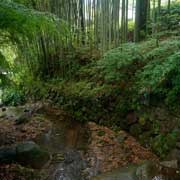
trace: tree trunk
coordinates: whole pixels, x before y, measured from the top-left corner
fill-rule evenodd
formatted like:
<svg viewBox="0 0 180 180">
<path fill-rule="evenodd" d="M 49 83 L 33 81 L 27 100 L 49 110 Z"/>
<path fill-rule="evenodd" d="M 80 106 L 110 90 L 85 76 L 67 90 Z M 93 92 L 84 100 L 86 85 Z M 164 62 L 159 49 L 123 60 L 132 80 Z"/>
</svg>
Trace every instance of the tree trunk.
<svg viewBox="0 0 180 180">
<path fill-rule="evenodd" d="M 145 39 L 146 32 L 147 18 L 148 10 L 148 6 L 149 0 L 137 0 L 136 3 L 136 11 L 135 28 L 134 37 L 134 41 L 137 42 L 143 39 L 144 37 Z"/>
</svg>

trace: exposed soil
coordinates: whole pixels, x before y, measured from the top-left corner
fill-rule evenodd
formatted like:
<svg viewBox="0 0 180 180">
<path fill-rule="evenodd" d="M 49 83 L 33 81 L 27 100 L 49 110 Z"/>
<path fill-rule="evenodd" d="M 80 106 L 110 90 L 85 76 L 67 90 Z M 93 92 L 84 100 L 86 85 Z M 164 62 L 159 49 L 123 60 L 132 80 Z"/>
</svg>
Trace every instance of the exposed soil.
<svg viewBox="0 0 180 180">
<path fill-rule="evenodd" d="M 136 139 L 131 136 L 124 131 L 115 132 L 106 127 L 100 126 L 94 123 L 91 122 L 87 124 L 89 128 L 91 133 L 90 142 L 88 146 L 88 153 L 87 157 L 92 167 L 96 167 L 97 168 L 99 172 L 106 172 L 116 168 L 125 166 L 131 164 L 136 164 L 146 160 L 153 160 L 158 161 L 158 157 L 155 156 L 150 150 L 143 147 L 138 143 Z"/>
<path fill-rule="evenodd" d="M 7 145 L 11 145 L 14 143 L 20 142 L 28 140 L 32 140 L 34 139 L 41 134 L 45 132 L 49 129 L 51 128 L 51 122 L 46 119 L 42 116 L 35 116 L 31 118 L 29 122 L 24 124 L 18 125 L 15 124 L 15 121 L 11 120 L 4 119 L 0 119 L 0 126 L 1 124 L 0 133 L 0 146 Z"/>
<path fill-rule="evenodd" d="M 84 148 L 85 154 L 84 158 L 89 164 L 90 169 L 95 172 L 93 175 L 103 172 L 107 172 L 119 167 L 123 167 L 130 164 L 135 163 L 140 163 L 145 160 L 159 160 L 150 150 L 146 149 L 139 144 L 136 139 L 131 136 L 124 131 L 115 132 L 107 127 L 100 126 L 94 123 L 90 122 L 85 126 L 87 132 L 89 132 L 89 139 L 85 149 Z M 37 113 L 33 114 L 29 121 L 25 123 L 18 125 L 17 126 L 14 119 L 0 118 L 0 123 L 1 127 L 0 132 L 0 146 L 10 145 L 27 140 L 34 140 L 42 134 L 47 133 L 52 127 L 54 122 L 50 119 L 67 120 L 66 118 L 69 118 L 61 109 L 49 107 L 44 113 L 38 114 Z M 18 165 L 13 164 L 11 165 L 0 165 L 0 179 L 3 180 L 39 180 L 44 178 L 38 174 L 34 170 L 25 168 Z M 62 131 L 60 127 L 58 131 Z M 52 116 L 52 119 L 48 118 Z"/>
</svg>

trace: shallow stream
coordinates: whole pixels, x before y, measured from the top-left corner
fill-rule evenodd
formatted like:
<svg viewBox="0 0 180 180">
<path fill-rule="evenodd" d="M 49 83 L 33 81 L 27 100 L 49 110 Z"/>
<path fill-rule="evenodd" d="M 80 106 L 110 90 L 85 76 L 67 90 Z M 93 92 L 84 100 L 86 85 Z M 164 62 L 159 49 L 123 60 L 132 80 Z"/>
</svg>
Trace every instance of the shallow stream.
<svg viewBox="0 0 180 180">
<path fill-rule="evenodd" d="M 45 116 L 52 122 L 52 127 L 49 131 L 37 138 L 36 143 L 38 144 L 49 151 L 51 155 L 51 161 L 49 165 L 48 164 L 47 169 L 49 176 L 48 180 L 78 180 L 83 179 L 82 175 L 83 171 L 87 166 L 87 164 L 83 158 L 83 151 L 85 151 L 86 145 L 88 142 L 88 135 L 87 131 L 85 127 L 79 123 L 72 121 L 68 120 L 63 120 L 57 116 L 49 115 Z"/>
<path fill-rule="evenodd" d="M 92 176 L 95 175 L 86 169 L 92 169 L 96 171 L 97 167 L 90 167 L 84 155 L 87 151 L 89 141 L 90 133 L 86 125 L 70 120 L 71 118 L 62 115 L 62 111 L 56 110 L 58 111 L 44 111 L 40 113 L 35 113 L 35 116 L 41 116 L 51 122 L 52 126 L 45 132 L 39 136 L 35 139 L 36 143 L 48 151 L 51 155 L 51 159 L 47 165 L 42 169 L 48 174 L 46 180 L 86 180 L 90 179 L 95 180 L 180 180 L 180 171 L 177 169 L 172 167 L 171 163 L 175 161 L 169 161 L 170 166 L 169 168 L 160 165 L 149 161 L 145 162 L 140 165 L 129 165 L 128 167 L 116 169 L 111 172 L 105 173 L 93 178 Z M 24 108 L 13 107 L 15 108 L 7 108 L 5 112 L 3 111 L 1 115 L 2 117 L 6 117 L 8 121 L 8 119 L 17 119 L 21 114 L 25 112 Z M 29 112 L 34 112 L 30 110 Z"/>
</svg>

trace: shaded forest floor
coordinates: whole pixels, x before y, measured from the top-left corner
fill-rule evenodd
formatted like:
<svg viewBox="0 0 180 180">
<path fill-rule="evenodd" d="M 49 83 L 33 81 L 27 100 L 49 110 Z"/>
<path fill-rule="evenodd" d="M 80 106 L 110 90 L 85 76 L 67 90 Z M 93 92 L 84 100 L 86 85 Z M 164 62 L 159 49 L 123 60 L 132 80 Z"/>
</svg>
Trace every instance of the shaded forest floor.
<svg viewBox="0 0 180 180">
<path fill-rule="evenodd" d="M 131 136 L 127 133 L 123 131 L 118 131 L 116 132 L 106 127 L 100 126 L 94 123 L 89 123 L 85 127 L 85 131 L 89 132 L 89 138 L 87 147 L 83 158 L 89 162 L 89 167 L 94 168 L 96 167 L 96 160 L 99 159 L 99 167 L 98 171 L 103 172 L 110 171 L 118 167 L 122 167 L 134 163 L 140 163 L 146 160 L 159 160 L 150 150 L 144 148 Z M 41 109 L 41 114 L 37 113 L 37 111 L 33 114 L 27 122 L 20 124 L 16 124 L 17 119 L 24 114 L 24 109 L 27 109 L 27 105 L 22 107 L 8 108 L 2 112 L 7 112 L 5 116 L 5 113 L 0 119 L 0 123 L 2 127 L 0 133 L 1 141 L 1 148 L 7 146 L 29 140 L 33 141 L 37 139 L 38 136 L 47 132 L 52 128 L 52 124 L 51 120 L 44 118 L 43 114 L 48 112 L 53 114 L 51 115 L 61 118 L 57 120 L 62 121 L 66 113 L 61 110 L 54 109 L 49 107 L 44 113 Z M 35 170 L 23 167 L 17 164 L 10 164 L 6 165 L 0 165 L 0 176 L 2 180 L 16 180 L 14 179 L 25 180 L 31 179 L 36 180 L 43 179 L 44 174 L 39 173 Z"/>
<path fill-rule="evenodd" d="M 93 122 L 87 122 L 82 126 L 79 124 L 70 125 L 70 129 L 65 130 L 66 126 L 62 126 L 58 123 L 66 124 L 68 122 L 73 123 L 70 116 L 62 110 L 56 107 L 52 107 L 52 105 L 43 105 L 38 103 L 19 107 L 15 107 L 3 109 L 3 115 L 0 119 L 0 122 L 3 127 L 0 132 L 0 137 L 2 137 L 1 148 L 11 146 L 14 144 L 20 143 L 24 141 L 34 141 L 41 144 L 38 138 L 52 132 L 53 123 L 56 128 L 60 125 L 59 130 L 55 133 L 62 133 L 64 136 L 57 141 L 50 139 L 50 145 L 47 141 L 46 147 L 50 148 L 53 143 L 59 145 L 64 144 L 64 139 L 68 147 L 74 147 L 81 154 L 82 158 L 89 165 L 80 173 L 85 177 L 92 177 L 100 173 L 110 172 L 115 169 L 125 167 L 134 164 L 140 164 L 149 161 L 155 163 L 155 162 L 159 163 L 159 158 L 147 148 L 145 148 L 133 137 L 128 133 L 122 130 L 113 130 L 105 126 L 100 126 Z M 54 163 L 59 163 L 65 159 L 60 149 L 57 154 L 51 154 L 52 158 L 50 160 L 41 171 L 36 169 L 28 168 L 28 163 L 25 167 L 16 163 L 0 165 L 0 178 L 3 180 L 41 180 L 48 179 L 48 177 L 53 178 L 51 172 L 54 171 Z M 167 166 L 159 166 L 159 170 L 155 173 L 161 173 L 162 167 L 165 172 L 166 177 L 178 177 L 176 172 L 180 172 L 174 166 L 170 168 Z M 28 113 L 28 120 L 17 124 L 17 119 L 18 119 L 26 114 L 32 109 L 34 110 L 30 117 Z M 84 136 L 82 133 L 89 135 L 85 137 L 85 141 L 80 140 Z M 56 134 L 58 138 L 60 134 Z M 77 143 L 80 145 L 78 149 Z M 90 176 L 88 176 L 93 173 L 96 173 Z M 50 168 L 53 171 L 49 171 Z"/>
<path fill-rule="evenodd" d="M 135 137 L 145 147 L 151 148 L 160 158 L 165 158 L 172 149 L 176 148 L 180 131 L 179 95 L 179 81 L 180 73 L 178 69 L 180 56 L 179 52 L 180 48 L 179 40 L 180 36 L 177 30 L 172 32 L 163 32 L 159 38 L 158 46 L 156 39 L 151 39 L 138 44 L 130 43 L 124 44 L 118 48 L 110 50 L 101 58 L 95 53 L 92 52 L 88 54 L 79 52 L 78 61 L 78 68 L 72 78 L 63 80 L 57 78 L 43 83 L 39 82 L 37 86 L 32 88 L 28 93 L 33 95 L 34 100 L 47 100 L 61 108 L 71 116 L 73 120 L 84 123 L 91 121 L 114 129 L 125 130 Z"/>
<path fill-rule="evenodd" d="M 52 107 L 44 110 L 42 106 L 27 107 L 27 111 L 22 106 L 23 114 L 8 112 L 8 109 L 1 108 L 0 123 L 2 127 L 0 133 L 1 146 L 9 145 L 27 140 L 32 140 L 51 129 L 53 123 L 41 114 L 48 112 L 50 116 L 56 116 L 59 121 L 68 119 L 72 122 L 76 122 L 85 125 L 90 134 L 88 144 L 84 158 L 88 161 L 90 167 L 98 166 L 100 172 L 104 172 L 133 163 L 139 163 L 145 160 L 153 160 L 164 159 L 176 161 L 177 167 L 180 160 L 180 137 L 179 88 L 180 90 L 179 82 L 180 72 L 178 68 L 179 64 L 180 37 L 178 31 L 160 36 L 158 47 L 155 39 L 151 39 L 147 41 L 137 44 L 130 43 L 109 51 L 99 60 L 99 55 L 89 53 L 88 55 L 82 53 L 78 58 L 77 64 L 78 68 L 72 78 L 63 80 L 56 78 L 45 82 L 37 81 L 30 85 L 23 96 L 31 97 L 31 101 L 35 101 L 48 102 Z M 20 166 L 8 166 L 1 167 L 1 177 L 6 178 L 6 175 L 11 174 L 9 171 L 14 172 L 14 167 L 21 168 Z M 30 174 L 32 180 L 32 170 L 26 173 Z M 23 172 L 27 170 L 23 169 Z"/>
</svg>

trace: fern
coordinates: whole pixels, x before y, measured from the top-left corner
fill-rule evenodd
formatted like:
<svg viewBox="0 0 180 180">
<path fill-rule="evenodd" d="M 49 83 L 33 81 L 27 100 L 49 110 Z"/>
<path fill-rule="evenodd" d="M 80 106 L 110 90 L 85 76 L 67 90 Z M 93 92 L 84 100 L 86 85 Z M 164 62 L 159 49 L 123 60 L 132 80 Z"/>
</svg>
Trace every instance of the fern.
<svg viewBox="0 0 180 180">
<path fill-rule="evenodd" d="M 146 91 L 150 92 L 157 91 L 157 87 L 158 89 L 164 82 L 168 80 L 170 73 L 175 72 L 179 66 L 180 64 L 180 53 L 178 52 L 168 57 L 163 61 L 153 61 L 149 63 L 140 71 L 136 73 L 137 81 L 137 85 L 139 89 L 139 93 L 140 91 L 141 93 Z"/>
<path fill-rule="evenodd" d="M 171 2 L 171 4 L 170 13 L 167 8 L 168 7 L 163 7 L 161 8 L 161 12 L 160 16 L 161 26 L 162 30 L 175 30 L 179 28 L 180 14 L 180 6 L 179 2 Z"/>
<path fill-rule="evenodd" d="M 150 60 L 162 60 L 172 54 L 180 49 L 180 42 L 176 36 L 175 40 L 174 38 L 171 38 L 165 41 L 162 41 L 159 46 L 155 48 L 150 50 L 150 51 L 145 54 L 145 59 L 149 61 Z"/>
<path fill-rule="evenodd" d="M 98 62 L 98 65 L 99 67 L 102 71 L 105 77 L 105 80 L 108 81 L 112 82 L 114 81 L 118 81 L 123 78 L 125 78 L 125 73 L 126 73 L 128 69 L 130 69 L 132 64 L 137 62 L 139 60 L 143 59 L 143 57 L 138 51 L 138 49 L 134 44 L 130 43 L 128 44 L 122 45 L 121 47 L 111 50 L 104 55 L 103 59 Z"/>
</svg>

